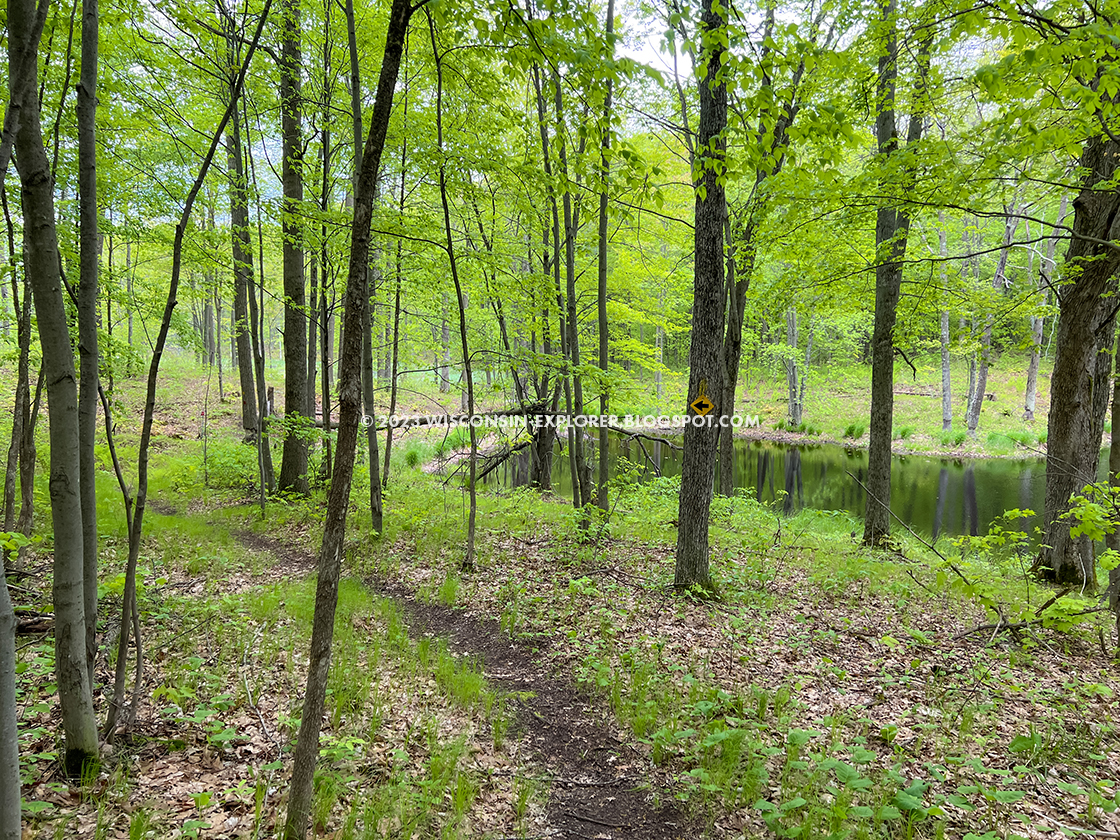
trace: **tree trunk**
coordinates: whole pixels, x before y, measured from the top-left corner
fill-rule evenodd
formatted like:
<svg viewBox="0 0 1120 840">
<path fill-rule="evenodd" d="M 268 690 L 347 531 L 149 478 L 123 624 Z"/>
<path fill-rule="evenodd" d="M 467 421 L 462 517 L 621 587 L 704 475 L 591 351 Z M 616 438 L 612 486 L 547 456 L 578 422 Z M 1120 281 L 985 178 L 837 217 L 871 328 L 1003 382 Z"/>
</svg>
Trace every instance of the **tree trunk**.
<svg viewBox="0 0 1120 840">
<path fill-rule="evenodd" d="M 337 455 L 329 496 L 319 566 L 308 675 L 299 735 L 294 755 L 292 782 L 284 831 L 284 840 L 304 840 L 312 801 L 314 772 L 319 749 L 319 738 L 326 693 L 346 521 L 361 413 L 362 319 L 363 301 L 368 298 L 368 264 L 372 210 L 378 172 L 388 126 L 393 94 L 412 8 L 408 0 L 393 0 L 371 124 L 362 157 L 362 166 L 355 196 L 349 268 L 344 317 L 346 322 L 340 376 L 340 410 Z"/>
<path fill-rule="evenodd" d="M 950 357 L 950 312 L 946 309 L 940 312 L 940 343 L 942 422 L 942 432 L 951 431 L 952 423 L 952 405 Z M 939 254 L 942 259 L 941 277 L 942 295 L 947 293 L 948 284 L 947 259 L 948 255 L 947 230 L 943 211 L 939 211 L 938 216 Z"/>
<path fill-rule="evenodd" d="M 1110 241 L 1120 238 L 1120 192 L 1096 189 L 1098 184 L 1112 180 L 1120 160 L 1120 143 L 1097 137 L 1085 142 L 1080 164 L 1086 173 L 1080 194 L 1074 201 L 1074 218 L 1064 274 L 1071 282 L 1061 287 L 1058 297 L 1059 312 L 1048 424 L 1044 541 L 1036 565 L 1046 578 L 1095 590 L 1096 572 L 1091 543 L 1086 539 L 1072 541 L 1069 521 L 1061 517 L 1068 509 L 1071 496 L 1096 479 L 1101 441 L 1097 414 L 1107 388 L 1098 356 L 1106 352 L 1111 360 L 1111 341 L 1105 346 L 1104 339 L 1114 321 L 1114 293 L 1120 254 L 1112 247 L 1083 238 Z"/>
<path fill-rule="evenodd" d="M 459 306 L 459 327 L 463 372 L 466 382 L 467 405 L 466 412 L 469 417 L 473 416 L 475 408 L 475 399 L 467 330 L 466 297 L 460 279 L 452 229 L 446 177 L 442 115 L 443 76 L 442 67 L 442 57 L 437 44 L 434 22 L 430 13 L 426 11 L 436 71 L 436 135 L 439 158 L 439 185 L 446 241 L 445 249 Z M 466 572 L 474 569 L 477 506 L 476 477 L 478 448 L 475 424 L 470 423 L 468 427 L 470 439 L 470 453 L 468 477 L 469 509 L 466 552 L 461 566 Z"/>
<path fill-rule="evenodd" d="M 245 77 L 268 16 L 271 0 L 266 0 L 243 65 L 239 68 L 230 92 L 230 100 L 211 140 L 177 222 L 173 241 L 171 273 L 167 296 L 147 375 L 142 425 L 137 457 L 137 486 L 134 509 L 129 527 L 128 551 L 113 698 L 104 730 L 111 736 L 124 700 L 125 671 L 130 628 L 137 629 L 137 683 L 134 687 L 133 716 L 139 693 L 139 677 L 142 672 L 140 640 L 138 635 L 139 617 L 136 611 L 136 570 L 140 551 L 148 488 L 148 465 L 156 402 L 159 369 L 171 327 L 180 283 L 183 247 L 194 204 L 204 184 L 228 123 L 236 111 Z"/>
<path fill-rule="evenodd" d="M 981 339 L 981 354 L 976 379 L 966 413 L 966 424 L 969 437 L 975 438 L 980 414 L 986 394 L 986 388 L 991 356 L 991 335 L 995 316 L 990 313 L 986 316 L 984 329 Z M 1018 211 L 1018 199 L 1016 198 L 1010 207 L 1004 206 L 1007 215 L 1001 249 L 992 281 L 992 287 L 995 292 L 1002 293 L 1006 284 L 1005 274 L 1011 246 L 1019 222 Z"/>
<path fill-rule="evenodd" d="M 263 515 L 266 496 L 274 491 L 275 483 L 268 418 L 273 411 L 271 387 L 267 386 L 265 375 L 265 354 L 267 346 L 265 330 L 265 268 L 260 191 L 257 184 L 251 142 L 246 143 L 246 155 L 254 193 L 258 198 L 256 206 L 257 214 L 256 220 L 259 280 L 255 283 L 252 273 L 247 275 L 248 283 L 247 289 L 249 309 L 250 340 L 255 376 L 258 424 L 256 435 L 260 484 L 260 503 Z M 248 128 L 247 106 L 240 111 L 243 122 Z"/>
<path fill-rule="evenodd" d="M 303 200 L 302 157 L 301 52 L 300 0 L 282 0 L 281 9 L 283 30 L 280 60 L 280 99 L 282 114 L 283 156 L 282 171 L 283 193 L 283 274 L 284 294 L 285 428 L 278 490 L 306 494 L 310 491 L 307 475 L 308 445 L 306 433 L 307 397 L 306 363 L 307 357 L 306 307 L 302 224 L 299 217 Z"/>
<path fill-rule="evenodd" d="M 21 787 L 16 687 L 16 618 L 5 578 L 0 575 L 0 840 L 20 840 L 22 835 L 21 822 Z"/>
<path fill-rule="evenodd" d="M 876 235 L 877 252 L 875 318 L 872 340 L 872 384 L 865 524 L 863 539 L 865 545 L 880 545 L 890 533 L 890 494 L 894 356 L 893 334 L 901 285 L 909 222 L 908 214 L 891 207 L 881 207 L 877 212 Z M 876 133 L 879 154 L 885 160 L 899 149 L 894 107 L 898 72 L 898 40 L 896 24 L 897 0 L 880 0 L 885 37 L 884 51 L 879 58 Z M 918 71 L 906 145 L 919 142 L 922 134 L 924 119 L 923 101 L 926 76 L 928 72 L 931 35 L 927 32 L 919 46 Z M 911 169 L 902 173 L 909 180 L 914 176 Z"/>
<path fill-rule="evenodd" d="M 313 250 L 309 258 L 308 329 L 307 347 L 308 351 L 307 364 L 307 415 L 313 422 L 317 419 L 317 363 L 318 341 L 318 276 L 319 262 L 317 254 Z"/>
<path fill-rule="evenodd" d="M 448 393 L 450 389 L 449 367 L 450 361 L 450 329 L 447 314 L 448 303 L 446 293 L 442 293 L 441 328 L 440 338 L 441 356 L 438 374 L 439 378 L 439 393 Z"/>
<path fill-rule="evenodd" d="M 83 546 L 83 571 L 86 663 L 88 680 L 91 691 L 94 684 L 94 669 L 97 652 L 98 538 L 96 491 L 96 458 L 95 449 L 98 403 L 99 360 L 98 333 L 99 322 L 98 283 L 100 248 L 97 198 L 96 121 L 98 53 L 98 0 L 82 0 L 82 24 L 80 76 L 77 92 L 79 227 L 80 273 L 77 293 L 78 347 L 80 362 L 80 383 L 78 408 Z"/>
<path fill-rule="evenodd" d="M 721 350 L 724 328 L 724 234 L 727 210 L 724 184 L 725 148 L 723 132 L 727 124 L 727 88 L 722 76 L 726 23 L 721 6 L 712 0 L 702 0 L 702 14 L 698 41 L 706 44 L 698 74 L 700 111 L 696 145 L 697 163 L 694 244 L 695 248 L 694 291 L 688 396 L 691 420 L 684 433 L 674 586 L 681 588 L 696 587 L 710 591 L 714 589 L 709 567 L 708 528 L 717 452 L 718 418 L 729 408 L 718 404 L 723 394 L 723 362 Z M 697 425 L 696 416 L 705 418 Z"/>
<path fill-rule="evenodd" d="M 396 414 L 399 356 L 399 351 L 402 277 L 401 272 L 401 244 L 398 239 L 397 246 L 392 343 L 392 353 L 390 377 L 390 404 L 388 416 L 392 418 Z M 393 426 L 389 425 L 386 434 L 386 440 L 382 481 L 382 486 L 386 485 L 388 481 L 393 435 Z M 402 185 L 404 180 L 404 174 L 402 168 Z M 404 155 L 402 151 L 402 164 L 404 159 Z"/>
<path fill-rule="evenodd" d="M 19 292 L 16 271 L 12 266 L 12 298 L 17 316 L 17 339 L 18 347 L 17 376 L 11 438 L 7 456 L 4 487 L 3 531 L 12 531 L 16 518 L 15 492 L 17 475 L 20 469 L 20 458 L 24 437 L 24 425 L 28 422 L 30 413 L 29 363 L 31 336 L 31 297 L 25 274 L 22 300 Z M 13 237 L 9 225 L 9 242 Z"/>
<path fill-rule="evenodd" d="M 608 78 L 605 94 L 602 135 L 601 170 L 602 185 L 599 200 L 598 254 L 598 308 L 599 364 L 604 380 L 601 386 L 600 405 L 600 414 L 607 417 L 609 410 L 609 396 L 605 381 L 609 365 L 609 339 L 607 307 L 608 188 L 610 171 L 609 154 L 611 137 L 612 79 Z M 609 511 L 608 496 L 609 461 L 608 454 L 609 439 L 607 427 L 601 424 L 599 428 L 598 447 L 598 475 L 597 498 L 598 505 L 604 513 Z M 614 11 L 614 0 L 608 0 L 605 28 L 605 38 L 613 56 Z"/>
<path fill-rule="evenodd" d="M 573 203 L 573 195 L 568 185 L 568 164 L 566 144 L 563 133 L 563 99 L 560 77 L 554 73 L 555 114 L 558 126 L 558 151 L 559 175 L 565 186 L 562 196 L 564 231 L 564 261 L 566 321 L 567 338 L 566 346 L 569 371 L 565 379 L 570 383 L 571 399 L 568 409 L 572 418 L 584 415 L 582 377 L 578 372 L 581 361 L 579 342 L 576 284 L 575 249 L 579 226 L 579 202 Z M 586 453 L 585 434 L 581 428 L 570 426 L 569 443 L 571 453 L 573 484 L 573 500 L 576 507 L 582 507 L 590 503 L 591 479 Z M 585 517 L 580 519 L 581 526 L 586 527 L 588 523 Z"/>
<path fill-rule="evenodd" d="M 1037 379 L 1042 347 L 1042 342 L 1045 325 L 1045 317 L 1041 315 L 1032 315 L 1030 320 L 1032 341 L 1031 346 L 1031 354 L 1028 366 L 1023 420 L 1033 422 L 1037 396 Z M 1067 218 L 1069 197 L 1068 193 L 1063 193 L 1060 203 L 1056 223 L 1047 241 L 1046 250 L 1042 263 L 1038 285 L 1042 296 L 1041 306 L 1048 306 L 1052 279 L 1055 266 L 1055 254 L 1057 242 L 1060 237 L 1059 228 Z"/>
<path fill-rule="evenodd" d="M 369 280 L 375 275 L 367 268 L 367 290 L 362 311 L 362 383 L 363 401 L 366 418 L 366 435 L 371 521 L 371 527 L 374 532 L 380 534 L 383 528 L 382 493 L 374 397 L 375 389 L 372 339 L 373 317 L 371 297 L 377 282 Z M 350 63 L 351 106 L 353 114 L 353 136 L 355 165 L 354 188 L 356 194 L 362 159 L 362 115 L 360 91 L 360 74 L 352 0 L 347 0 L 346 7 Z M 326 68 L 328 53 L 324 48 L 324 63 Z M 376 189 L 372 201 L 377 202 Z M 375 252 L 374 262 L 378 262 L 378 256 Z"/>
<path fill-rule="evenodd" d="M 252 272 L 252 254 L 249 229 L 248 195 L 240 130 L 240 115 L 235 108 L 226 137 L 230 196 L 231 234 L 234 282 L 233 330 L 241 392 L 241 406 L 242 427 L 246 437 L 256 434 L 259 423 L 252 349 L 252 333 L 249 316 L 249 301 Z M 240 60 L 232 32 L 228 36 L 231 65 Z"/>
<path fill-rule="evenodd" d="M 796 310 L 791 308 L 786 311 L 786 337 L 789 350 L 783 360 L 786 372 L 788 396 L 788 407 L 787 418 L 790 425 L 795 428 L 802 423 L 802 408 L 799 396 L 799 382 L 798 361 L 796 353 L 798 345 L 798 323 Z"/>
<path fill-rule="evenodd" d="M 1113 378 L 1113 388 L 1111 410 L 1111 427 L 1114 431 L 1111 435 L 1108 459 L 1108 480 L 1114 487 L 1120 484 L 1120 375 Z M 1109 570 L 1108 594 L 1110 610 L 1115 614 L 1118 644 L 1120 644 L 1120 566 Z M 1113 551 L 1120 551 L 1120 527 L 1117 527 L 1105 537 L 1106 548 Z M 1114 370 L 1120 374 L 1120 342 L 1117 342 Z M 1059 225 L 1063 214 L 1059 212 Z"/>
<path fill-rule="evenodd" d="M 50 409 L 50 492 L 54 538 L 53 591 L 55 626 L 55 665 L 65 742 L 64 771 L 71 779 L 80 777 L 87 766 L 98 760 L 98 743 L 86 659 L 86 623 L 84 611 L 84 570 L 78 392 L 62 285 L 51 169 L 43 146 L 37 89 L 39 36 L 43 28 L 32 0 L 10 0 L 8 5 L 10 109 L 18 105 L 14 146 L 18 158 L 24 221 L 26 266 L 33 294 Z"/>
<path fill-rule="evenodd" d="M 222 340 L 222 330 L 223 305 L 220 287 L 216 286 L 214 293 L 214 306 L 215 312 L 214 323 L 215 327 L 213 351 L 213 355 L 217 365 L 219 396 L 219 403 L 225 403 L 224 386 L 223 355 Z"/>
</svg>

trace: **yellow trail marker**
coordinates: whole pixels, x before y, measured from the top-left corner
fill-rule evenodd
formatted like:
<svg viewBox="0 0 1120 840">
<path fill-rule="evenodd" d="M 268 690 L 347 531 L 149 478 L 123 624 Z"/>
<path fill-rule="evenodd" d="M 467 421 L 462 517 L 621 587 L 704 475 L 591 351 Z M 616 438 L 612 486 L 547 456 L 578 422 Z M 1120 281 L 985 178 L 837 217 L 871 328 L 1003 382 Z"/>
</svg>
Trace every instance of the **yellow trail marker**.
<svg viewBox="0 0 1120 840">
<path fill-rule="evenodd" d="M 714 404 L 706 395 L 707 379 L 701 379 L 699 385 L 699 395 L 690 403 L 690 407 L 695 411 L 696 415 L 701 417 L 705 416 L 715 408 Z"/>
</svg>

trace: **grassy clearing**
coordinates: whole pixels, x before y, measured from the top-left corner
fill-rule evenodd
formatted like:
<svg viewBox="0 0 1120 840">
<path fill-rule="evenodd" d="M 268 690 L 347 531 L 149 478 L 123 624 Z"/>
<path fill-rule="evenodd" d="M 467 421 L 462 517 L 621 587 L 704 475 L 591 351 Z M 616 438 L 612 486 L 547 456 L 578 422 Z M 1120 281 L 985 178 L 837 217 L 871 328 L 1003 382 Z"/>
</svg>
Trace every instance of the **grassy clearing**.
<svg viewBox="0 0 1120 840">
<path fill-rule="evenodd" d="M 1034 421 L 1023 421 L 1026 360 L 1005 354 L 989 374 L 986 390 L 993 397 L 983 403 L 976 438 L 968 438 L 964 420 L 968 378 L 967 364 L 955 362 L 950 373 L 953 384 L 953 430 L 942 432 L 940 368 L 929 365 L 918 367 L 916 376 L 902 366 L 896 367 L 893 439 L 897 451 L 949 453 L 960 456 L 1036 456 L 1043 454 L 1046 437 L 1046 415 L 1049 405 L 1049 362 L 1043 362 Z M 761 428 L 780 428 L 810 439 L 867 445 L 867 419 L 870 415 L 870 368 L 858 365 L 836 365 L 810 371 L 804 413 L 806 430 L 787 430 L 785 421 L 788 399 L 783 373 L 768 370 L 748 371 L 738 397 L 737 410 L 747 415 L 759 414 Z"/>
</svg>

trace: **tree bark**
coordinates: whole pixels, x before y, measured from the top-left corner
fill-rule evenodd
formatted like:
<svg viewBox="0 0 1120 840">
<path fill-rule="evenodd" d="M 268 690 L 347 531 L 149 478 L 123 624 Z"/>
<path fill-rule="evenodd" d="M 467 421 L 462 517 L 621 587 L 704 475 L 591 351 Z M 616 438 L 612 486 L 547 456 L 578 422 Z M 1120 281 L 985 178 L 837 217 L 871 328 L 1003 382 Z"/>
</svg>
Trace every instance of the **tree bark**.
<svg viewBox="0 0 1120 840">
<path fill-rule="evenodd" d="M 292 782 L 284 831 L 284 840 L 303 840 L 306 835 L 331 653 L 344 535 L 361 413 L 362 319 L 363 301 L 368 298 L 368 271 L 372 210 L 378 172 L 389 121 L 393 96 L 412 8 L 407 0 L 393 0 L 375 101 L 355 195 L 348 279 L 345 302 L 345 325 L 340 374 L 340 406 L 337 453 L 329 496 L 320 555 L 307 684 L 302 711 L 300 730 L 294 755 Z"/>
<path fill-rule="evenodd" d="M 230 119 L 226 137 L 230 200 L 231 235 L 234 281 L 233 330 L 241 392 L 241 406 L 242 427 L 246 437 L 256 435 L 259 423 L 249 313 L 249 291 L 253 269 L 248 202 L 248 193 L 240 128 L 240 111 L 236 108 Z M 234 32 L 230 31 L 226 35 L 231 66 L 236 66 L 240 59 Z M 235 81 L 231 75 L 230 84 L 231 90 Z"/>
<path fill-rule="evenodd" d="M 573 204 L 573 194 L 568 184 L 569 172 L 567 150 L 563 132 L 563 99 L 560 76 L 554 72 L 553 81 L 557 127 L 559 175 L 565 186 L 562 197 L 564 232 L 564 255 L 566 343 L 566 355 L 570 370 L 566 375 L 565 389 L 570 389 L 569 414 L 574 417 L 582 416 L 584 412 L 582 377 L 578 372 L 581 361 L 579 342 L 576 284 L 575 249 L 579 226 L 579 200 Z M 569 425 L 569 443 L 572 465 L 573 502 L 578 509 L 590 503 L 591 479 L 586 453 L 585 434 L 580 428 Z M 588 526 L 587 518 L 581 518 L 581 526 Z"/>
<path fill-rule="evenodd" d="M 694 243 L 695 248 L 694 291 L 688 391 L 690 417 L 704 416 L 700 426 L 694 422 L 687 424 L 684 435 L 674 586 L 681 588 L 696 587 L 708 591 L 715 590 L 709 566 L 708 526 L 713 489 L 719 427 L 717 420 L 728 407 L 719 405 L 723 395 L 723 363 L 721 347 L 724 330 L 724 234 L 727 210 L 723 179 L 725 172 L 725 145 L 722 135 L 727 123 L 727 94 L 723 64 L 726 23 L 721 6 L 713 0 L 703 0 L 698 40 L 706 45 L 698 72 L 700 111 L 696 143 L 695 188 L 696 192 Z M 698 411 L 695 407 L 702 396 L 712 405 L 708 412 Z"/>
<path fill-rule="evenodd" d="M 777 115 L 772 114 L 773 106 L 764 108 L 758 122 L 758 137 L 765 138 L 769 163 L 756 167 L 754 188 L 746 203 L 744 218 L 729 222 L 726 228 L 729 250 L 727 263 L 728 319 L 723 344 L 725 376 L 721 403 L 725 417 L 733 416 L 741 361 L 742 337 L 746 299 L 755 266 L 757 233 L 768 208 L 762 191 L 765 181 L 783 170 L 789 139 L 789 132 L 801 107 L 800 85 L 805 69 L 803 58 L 792 74 L 788 92 Z M 730 428 L 721 429 L 719 439 L 720 495 L 731 496 L 734 491 L 734 436 Z M 768 60 L 773 48 L 769 44 L 776 24 L 775 7 L 771 5 L 767 8 L 760 67 L 762 72 L 761 87 L 772 92 L 774 85 Z M 816 44 L 820 16 L 813 24 L 812 42 Z"/>
<path fill-rule="evenodd" d="M 301 47 L 300 0 L 283 0 L 281 7 L 283 32 L 280 59 L 280 99 L 282 114 L 283 160 L 282 164 L 283 210 L 282 221 L 283 245 L 285 396 L 285 431 L 278 484 L 278 490 L 306 495 L 309 491 L 307 468 L 308 457 L 307 424 L 307 328 L 302 224 L 299 218 L 303 197 L 302 158 Z"/>
<path fill-rule="evenodd" d="M 21 786 L 18 733 L 16 686 L 16 618 L 7 585 L 6 577 L 0 576 L 0 840 L 20 840 L 22 835 L 21 822 Z"/>
<path fill-rule="evenodd" d="M 98 329 L 99 325 L 98 282 L 100 247 L 97 196 L 96 123 L 98 53 L 98 0 L 82 0 L 82 25 L 80 73 L 76 102 L 78 145 L 79 239 L 80 261 L 79 284 L 77 292 L 78 348 L 80 360 L 80 383 L 78 408 L 83 542 L 83 569 L 86 663 L 89 684 L 92 692 L 97 651 L 98 527 L 97 522 L 95 445 L 97 421 L 99 369 Z"/>
<path fill-rule="evenodd" d="M 114 732 L 118 715 L 124 704 L 125 673 L 130 627 L 137 631 L 137 674 L 141 672 L 140 656 L 139 617 L 136 611 L 136 572 L 141 543 L 148 488 L 148 464 L 155 411 L 159 369 L 170 331 L 181 277 L 183 245 L 195 202 L 204 184 L 229 121 L 236 112 L 244 80 L 268 16 L 272 0 L 266 0 L 252 41 L 230 91 L 230 100 L 214 133 L 176 224 L 172 248 L 171 273 L 167 296 L 147 375 L 142 424 L 137 459 L 137 485 L 134 509 L 129 527 L 129 541 L 113 698 L 107 718 L 105 729 L 110 736 Z M 133 691 L 138 694 L 138 684 Z"/>
<path fill-rule="evenodd" d="M 795 428 L 802 423 L 802 407 L 799 395 L 799 377 L 797 351 L 799 340 L 797 311 L 791 307 L 786 313 L 786 338 L 789 349 L 783 360 L 786 373 L 788 396 L 788 407 L 787 418 L 790 425 Z"/>
<path fill-rule="evenodd" d="M 1120 566 L 1109 570 L 1108 596 L 1110 609 L 1113 613 L 1116 621 L 1118 644 L 1120 644 Z M 1120 485 L 1120 431 L 1111 434 L 1108 459 L 1108 480 L 1113 487 Z M 1111 408 L 1111 427 L 1115 430 L 1120 430 L 1120 375 L 1113 378 L 1113 388 Z M 1120 551 L 1120 527 L 1115 527 L 1105 538 L 1106 548 L 1113 551 Z M 1117 342 L 1114 370 L 1120 373 L 1120 342 Z M 1063 214 L 1059 212 L 1059 225 Z"/>
<path fill-rule="evenodd" d="M 598 255 L 598 307 L 599 365 L 604 381 L 601 386 L 600 405 L 600 415 L 607 416 L 609 412 L 609 396 L 606 381 L 609 365 L 609 338 L 607 306 L 608 187 L 610 172 L 609 154 L 610 148 L 613 80 L 608 78 L 605 93 L 600 165 L 602 182 L 599 200 Z M 597 502 L 600 509 L 605 513 L 609 511 L 608 496 L 609 463 L 608 453 L 609 441 L 607 426 L 600 423 L 598 441 L 598 473 Z M 613 57 L 614 0 L 608 0 L 604 33 L 609 52 Z"/>
<path fill-rule="evenodd" d="M 87 765 L 98 762 L 98 742 L 86 662 L 86 622 L 84 612 L 84 572 L 79 422 L 77 381 L 62 286 L 51 167 L 44 150 L 37 89 L 39 36 L 42 27 L 31 0 L 10 0 L 8 7 L 10 106 L 19 106 L 15 117 L 14 148 L 19 161 L 27 269 L 34 300 L 50 408 L 50 492 L 53 528 L 53 595 L 55 618 L 55 665 L 65 741 L 64 770 L 70 778 L 80 777 Z"/>
<path fill-rule="evenodd" d="M 438 373 L 439 387 L 440 393 L 448 393 L 450 389 L 449 365 L 450 361 L 450 328 L 447 313 L 448 306 L 446 292 L 441 295 L 441 316 L 440 341 L 441 355 Z"/>
<path fill-rule="evenodd" d="M 876 234 L 877 249 L 875 319 L 872 340 L 872 385 L 865 524 L 863 539 L 864 545 L 880 545 L 890 532 L 890 494 L 894 356 L 893 335 L 901 286 L 909 223 L 908 214 L 891 207 L 882 207 L 877 211 Z M 880 0 L 885 42 L 879 61 L 876 128 L 878 151 L 884 162 L 899 150 L 896 126 L 895 100 L 898 70 L 897 0 Z M 920 42 L 918 56 L 918 73 L 909 123 L 907 145 L 919 142 L 923 132 L 925 79 L 928 72 L 931 34 L 927 33 Z M 902 173 L 907 181 L 913 178 L 912 165 Z"/>
<path fill-rule="evenodd" d="M 29 375 L 31 332 L 31 297 L 25 274 L 22 300 L 19 291 L 16 272 L 12 266 L 12 298 L 17 317 L 17 340 L 18 348 L 17 375 L 11 437 L 7 455 L 4 488 L 3 530 L 11 531 L 15 525 L 16 515 L 15 493 L 17 476 L 20 470 L 20 458 L 23 445 L 25 424 L 29 422 L 29 408 L 30 398 Z M 9 226 L 9 241 L 13 237 Z"/>
<path fill-rule="evenodd" d="M 383 514 L 380 463 L 378 448 L 374 396 L 375 392 L 372 338 L 373 320 L 371 296 L 375 282 L 371 281 L 372 270 L 367 267 L 367 286 L 369 290 L 365 298 L 362 314 L 362 385 L 364 410 L 367 416 L 366 435 L 371 521 L 371 529 L 379 535 L 383 527 Z M 360 74 L 352 0 L 347 0 L 346 7 L 350 62 L 351 107 L 353 114 L 355 171 L 354 176 L 356 193 L 362 158 L 362 113 L 360 91 Z M 377 203 L 376 191 L 372 202 Z"/>
<path fill-rule="evenodd" d="M 1096 185 L 1114 178 L 1120 158 L 1120 144 L 1110 138 L 1095 137 L 1085 142 L 1080 162 L 1085 174 L 1080 194 L 1075 198 L 1071 240 L 1063 273 L 1068 282 L 1057 295 L 1059 311 L 1048 426 L 1043 545 L 1035 565 L 1045 578 L 1096 590 L 1096 566 L 1091 543 L 1086 538 L 1071 540 L 1069 520 L 1063 518 L 1072 496 L 1096 478 L 1099 463 L 1103 415 L 1100 406 L 1107 403 L 1108 385 L 1100 357 L 1104 353 L 1111 363 L 1111 329 L 1115 321 L 1115 302 L 1109 293 L 1116 290 L 1120 254 L 1114 248 L 1098 242 L 1120 240 L 1120 193 L 1113 189 L 1103 190 Z"/>
</svg>

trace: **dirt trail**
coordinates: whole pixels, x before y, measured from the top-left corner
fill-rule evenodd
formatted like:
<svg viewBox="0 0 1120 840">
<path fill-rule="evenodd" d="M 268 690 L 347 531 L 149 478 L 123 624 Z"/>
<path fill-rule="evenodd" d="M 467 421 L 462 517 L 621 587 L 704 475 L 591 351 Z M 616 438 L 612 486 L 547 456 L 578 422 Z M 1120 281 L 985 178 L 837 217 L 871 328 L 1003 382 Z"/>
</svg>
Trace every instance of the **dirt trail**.
<svg viewBox="0 0 1120 840">
<path fill-rule="evenodd" d="M 511 640 L 495 620 L 474 617 L 463 611 L 417 600 L 412 593 L 385 581 L 367 580 L 367 587 L 399 604 L 404 610 L 414 635 L 428 634 L 445 638 L 453 652 L 475 658 L 482 664 L 486 678 L 494 687 L 507 692 L 532 693 L 525 701 L 518 704 L 518 732 L 529 746 L 535 763 L 532 775 L 550 780 L 546 812 L 555 838 L 587 838 L 597 840 L 674 840 L 698 834 L 696 826 L 673 805 L 655 807 L 649 786 L 656 777 L 648 759 L 611 734 L 609 713 L 577 690 L 570 681 L 554 674 L 547 663 L 524 644 Z M 268 551 L 294 567 L 305 565 L 292 561 L 300 553 L 276 539 L 242 532 L 235 535 L 251 550 Z M 314 566 L 314 559 L 305 555 L 305 563 Z"/>
</svg>

